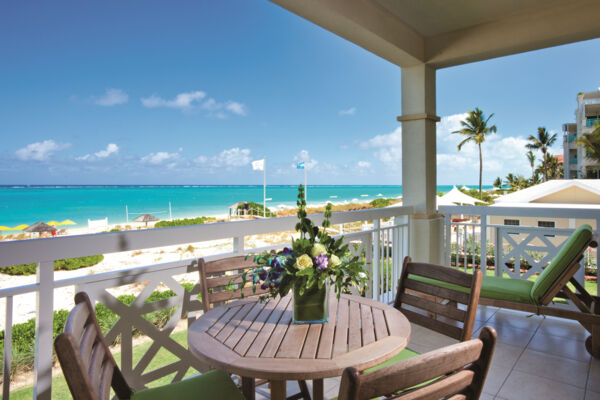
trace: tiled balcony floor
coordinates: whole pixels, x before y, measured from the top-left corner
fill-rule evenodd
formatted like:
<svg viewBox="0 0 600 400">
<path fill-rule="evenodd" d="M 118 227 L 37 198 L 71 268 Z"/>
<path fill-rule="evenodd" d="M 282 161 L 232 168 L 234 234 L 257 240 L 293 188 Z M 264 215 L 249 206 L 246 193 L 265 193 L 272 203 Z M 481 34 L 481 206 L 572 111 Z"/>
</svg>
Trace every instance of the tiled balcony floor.
<svg viewBox="0 0 600 400">
<path fill-rule="evenodd" d="M 591 358 L 585 349 L 584 341 L 589 334 L 576 322 L 551 317 L 531 316 L 527 313 L 484 306 L 481 306 L 477 314 L 477 320 L 473 337 L 477 337 L 482 326 L 489 325 L 498 331 L 498 340 L 492 364 L 484 388 L 484 393 L 481 398 L 485 400 L 494 399 L 521 400 L 535 399 L 560 400 L 585 400 L 600 399 L 600 360 Z M 444 336 L 413 324 L 412 338 L 408 348 L 422 353 L 456 342 Z M 337 397 L 338 392 L 339 378 L 325 380 L 325 398 Z M 290 395 L 297 392 L 298 388 L 296 382 L 288 382 L 288 391 Z M 269 390 L 264 386 L 257 394 L 257 399 L 269 398 L 260 394 L 261 390 L 267 396 Z"/>
</svg>

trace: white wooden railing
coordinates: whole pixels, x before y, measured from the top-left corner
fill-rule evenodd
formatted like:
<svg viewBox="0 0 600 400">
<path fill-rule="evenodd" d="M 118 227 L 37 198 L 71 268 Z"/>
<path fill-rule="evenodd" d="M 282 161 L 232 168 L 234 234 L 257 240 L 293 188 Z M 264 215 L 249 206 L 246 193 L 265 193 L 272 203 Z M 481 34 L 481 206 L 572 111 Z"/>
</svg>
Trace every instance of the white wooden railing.
<svg viewBox="0 0 600 400">
<path fill-rule="evenodd" d="M 585 221 L 590 222 L 597 236 L 600 223 L 600 208 L 553 208 L 519 207 L 451 206 L 439 206 L 439 212 L 445 215 L 445 260 L 447 265 L 461 267 L 466 270 L 474 265 L 480 265 L 485 270 L 489 269 L 493 256 L 493 267 L 496 277 L 505 274 L 512 278 L 527 279 L 533 274 L 540 273 L 559 251 L 562 245 L 575 229 Z M 509 219 L 528 218 L 542 218 L 546 220 L 567 222 L 569 228 L 554 228 L 531 226 L 520 226 L 497 224 L 492 224 L 491 219 L 496 216 Z M 588 250 L 582 262 L 598 265 L 600 252 Z M 584 269 L 580 268 L 575 278 L 584 283 Z M 465 217 L 466 221 L 456 222 L 451 219 Z M 529 265 L 527 269 L 521 268 L 525 262 Z M 600 290 L 600 279 L 595 280 Z"/>
<path fill-rule="evenodd" d="M 197 258 L 59 280 L 55 280 L 53 265 L 54 260 L 100 254 L 104 254 L 230 238 L 233 243 L 233 252 L 214 255 L 205 258 L 213 259 L 282 247 L 284 243 L 261 248 L 244 249 L 245 238 L 254 235 L 293 230 L 297 221 L 296 217 L 278 218 L 156 229 L 5 242 L 0 242 L 0 266 L 37 263 L 36 284 L 0 289 L 0 299 L 5 299 L 5 334 L 3 364 L 3 400 L 10 397 L 11 342 L 13 321 L 15 316 L 14 297 L 26 294 L 36 294 L 36 320 L 33 398 L 51 399 L 53 332 L 53 305 L 56 288 L 70 287 L 87 292 L 93 301 L 102 303 L 120 318 L 107 334 L 109 343 L 119 336 L 121 340 L 121 367 L 131 385 L 140 389 L 148 383 L 174 373 L 173 381 L 181 379 L 189 368 L 206 369 L 187 350 L 170 338 L 170 334 L 181 319 L 194 320 L 197 311 L 201 309 L 201 300 L 197 299 L 199 288 L 197 284 L 188 293 L 175 277 L 186 273 L 197 272 Z M 401 262 L 408 249 L 408 215 L 412 213 L 412 207 L 394 207 L 388 208 L 334 213 L 331 219 L 333 225 L 365 221 L 361 231 L 344 234 L 345 238 L 353 244 L 353 251 L 364 255 L 371 278 L 369 295 L 378 300 L 391 302 L 395 294 L 395 283 L 400 275 Z M 123 305 L 108 289 L 144 282 L 145 287 L 130 306 Z M 134 327 L 153 340 L 152 344 L 138 362 L 133 361 L 132 331 Z M 177 310 L 161 330 L 142 317 L 146 313 L 173 307 Z M 176 362 L 148 372 L 147 367 L 161 347 L 178 357 Z M 167 286 L 175 293 L 174 297 L 152 302 L 145 302 L 159 284 Z M 323 218 L 323 214 L 310 216 L 315 223 L 320 224 Z"/>
</svg>

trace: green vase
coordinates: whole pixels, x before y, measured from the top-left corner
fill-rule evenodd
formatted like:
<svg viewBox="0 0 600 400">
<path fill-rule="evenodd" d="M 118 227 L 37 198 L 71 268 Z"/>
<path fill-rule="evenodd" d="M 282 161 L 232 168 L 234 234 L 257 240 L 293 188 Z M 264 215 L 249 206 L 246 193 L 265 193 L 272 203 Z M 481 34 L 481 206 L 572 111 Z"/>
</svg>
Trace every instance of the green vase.
<svg viewBox="0 0 600 400">
<path fill-rule="evenodd" d="M 300 285 L 296 284 L 295 283 L 293 292 L 294 298 L 294 307 L 293 324 L 328 323 L 328 304 L 327 285 L 324 285 L 320 290 L 316 284 L 313 289 L 305 289 L 304 293 L 300 296 Z"/>
</svg>

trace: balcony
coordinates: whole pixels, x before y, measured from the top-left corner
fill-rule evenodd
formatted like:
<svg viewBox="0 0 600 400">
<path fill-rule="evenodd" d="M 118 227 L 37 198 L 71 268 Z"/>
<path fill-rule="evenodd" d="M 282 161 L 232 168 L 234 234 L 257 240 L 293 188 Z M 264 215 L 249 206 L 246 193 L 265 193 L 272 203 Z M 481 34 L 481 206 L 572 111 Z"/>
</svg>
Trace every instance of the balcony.
<svg viewBox="0 0 600 400">
<path fill-rule="evenodd" d="M 570 157 L 569 160 L 569 164 L 572 165 L 577 165 L 577 157 Z"/>
<path fill-rule="evenodd" d="M 71 296 L 74 291 L 86 291 L 95 302 L 102 304 L 115 314 L 115 323 L 106 335 L 110 343 L 120 337 L 120 360 L 122 369 L 130 382 L 138 388 L 168 379 L 178 380 L 191 370 L 206 369 L 188 351 L 179 331 L 186 329 L 186 323 L 193 321 L 201 308 L 197 257 L 188 259 L 66 279 L 55 279 L 52 262 L 56 259 L 148 249 L 154 247 L 220 240 L 224 252 L 206 257 L 212 259 L 282 247 L 285 243 L 276 243 L 260 248 L 247 248 L 246 244 L 253 235 L 292 231 L 296 222 L 295 217 L 287 217 L 191 226 L 7 242 L 0 243 L 1 265 L 12 265 L 35 262 L 38 270 L 36 283 L 0 290 L 5 306 L 4 376 L 10 376 L 13 350 L 11 344 L 13 322 L 31 302 L 37 318 L 35 348 L 33 398 L 50 398 L 52 383 L 60 385 L 60 374 L 53 379 L 52 329 L 53 301 L 59 296 Z M 585 350 L 586 331 L 578 323 L 550 317 L 532 316 L 520 312 L 481 306 L 477 316 L 476 330 L 487 324 L 495 327 L 499 334 L 499 343 L 492 369 L 484 390 L 490 399 L 497 394 L 504 398 L 521 398 L 519 390 L 528 391 L 532 397 L 543 397 L 549 390 L 582 399 L 585 393 L 600 392 L 600 361 L 591 359 Z M 564 240 L 574 229 L 494 225 L 488 222 L 494 216 L 540 217 L 591 220 L 600 226 L 600 215 L 596 209 L 544 209 L 464 206 L 444 206 L 439 209 L 445 216 L 444 241 L 441 245 L 446 265 L 468 271 L 482 263 L 485 274 L 532 280 L 558 251 Z M 393 301 L 403 259 L 409 248 L 409 217 L 413 207 L 392 207 L 383 209 L 334 213 L 331 225 L 353 224 L 361 229 L 344 235 L 356 254 L 362 254 L 371 275 L 370 289 L 366 295 L 388 304 Z M 449 344 L 449 339 L 414 325 L 411 344 L 418 351 L 426 351 Z M 160 328 L 148 323 L 145 314 L 169 310 L 167 321 Z M 116 288 L 128 288 L 136 298 L 130 306 L 123 305 L 113 294 Z M 172 296 L 155 301 L 147 300 L 153 291 L 172 290 Z M 590 270 L 598 265 L 598 254 L 589 252 L 584 259 Z M 167 365 L 153 361 L 159 351 L 171 354 Z M 577 279 L 597 293 L 597 282 L 585 281 L 582 269 Z M 333 379 L 326 383 L 327 395 L 335 396 L 337 380 Z M 6 400 L 11 393 L 11 380 L 3 379 L 3 395 Z M 454 222 L 452 216 L 472 216 L 468 221 Z M 314 222 L 321 222 L 323 215 L 313 215 Z M 28 397 L 21 391 L 12 392 L 17 397 Z M 182 282 L 190 280 L 194 283 L 185 288 Z"/>
</svg>

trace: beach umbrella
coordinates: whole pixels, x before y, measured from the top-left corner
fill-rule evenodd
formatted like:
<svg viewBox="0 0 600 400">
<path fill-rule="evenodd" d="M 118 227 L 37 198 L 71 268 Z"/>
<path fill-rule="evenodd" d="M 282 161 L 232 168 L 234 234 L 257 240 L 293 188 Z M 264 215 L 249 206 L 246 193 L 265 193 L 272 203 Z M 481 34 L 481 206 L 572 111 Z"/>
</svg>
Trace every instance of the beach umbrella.
<svg viewBox="0 0 600 400">
<path fill-rule="evenodd" d="M 57 224 L 58 225 L 76 225 L 76 223 L 68 219 L 65 220 Z"/>
<path fill-rule="evenodd" d="M 16 226 L 11 229 L 12 230 L 23 230 L 27 228 L 29 226 L 25 224 L 21 224 L 21 225 Z"/>
<path fill-rule="evenodd" d="M 43 232 L 51 232 L 56 230 L 56 228 L 44 223 L 40 221 L 24 229 L 22 229 L 26 232 L 37 232 L 40 234 Z"/>
<path fill-rule="evenodd" d="M 55 226 L 56 226 L 60 224 L 58 221 L 50 221 L 46 223 L 48 224 L 46 225 Z"/>
<path fill-rule="evenodd" d="M 452 190 L 441 197 L 438 201 L 438 205 L 441 205 L 443 203 L 464 204 L 473 205 L 477 202 L 481 203 L 485 203 L 485 202 L 465 194 L 459 190 L 454 186 Z"/>
<path fill-rule="evenodd" d="M 148 225 L 148 222 L 160 221 L 158 220 L 160 219 L 150 214 L 144 214 L 134 219 L 133 221 L 138 222 L 145 222 L 146 226 Z"/>
<path fill-rule="evenodd" d="M 12 230 L 10 227 L 2 226 L 0 226 L 0 231 Z"/>
</svg>

